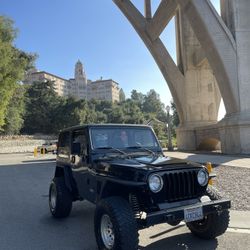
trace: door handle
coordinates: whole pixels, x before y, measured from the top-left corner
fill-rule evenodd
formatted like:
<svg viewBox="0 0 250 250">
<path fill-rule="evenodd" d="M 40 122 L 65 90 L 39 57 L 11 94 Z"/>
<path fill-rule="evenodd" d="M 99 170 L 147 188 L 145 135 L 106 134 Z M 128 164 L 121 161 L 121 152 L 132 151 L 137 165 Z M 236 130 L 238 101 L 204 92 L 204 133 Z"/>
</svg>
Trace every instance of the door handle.
<svg viewBox="0 0 250 250">
<path fill-rule="evenodd" d="M 75 155 L 74 157 L 73 155 L 71 158 L 71 163 L 75 163 L 76 159 Z"/>
</svg>

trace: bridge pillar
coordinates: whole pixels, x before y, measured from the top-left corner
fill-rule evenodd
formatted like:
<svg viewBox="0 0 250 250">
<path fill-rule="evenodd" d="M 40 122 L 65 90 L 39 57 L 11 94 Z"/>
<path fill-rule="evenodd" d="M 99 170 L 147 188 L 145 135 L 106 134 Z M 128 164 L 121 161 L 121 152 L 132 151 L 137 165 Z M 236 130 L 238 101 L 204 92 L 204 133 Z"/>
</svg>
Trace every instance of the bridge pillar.
<svg viewBox="0 0 250 250">
<path fill-rule="evenodd" d="M 218 111 L 221 98 L 220 92 L 213 72 L 205 56 L 205 54 L 184 12 L 180 8 L 176 15 L 176 28 L 177 50 L 177 66 L 184 76 L 184 83 L 182 91 L 185 93 L 185 98 L 181 99 L 181 103 L 184 114 L 183 120 L 181 121 L 180 125 L 177 129 L 177 138 L 178 148 L 182 150 L 195 150 L 199 146 L 196 142 L 195 128 L 202 126 L 205 126 L 217 123 Z"/>
<path fill-rule="evenodd" d="M 236 70 L 238 78 L 237 84 L 238 88 L 238 93 L 237 93 L 239 105 L 237 112 L 233 113 L 228 113 L 222 121 L 218 124 L 220 133 L 222 150 L 227 153 L 239 153 L 250 154 L 250 14 L 249 16 L 250 8 L 250 0 L 221 0 L 221 8 L 222 18 L 235 39 L 237 55 L 237 66 Z"/>
</svg>

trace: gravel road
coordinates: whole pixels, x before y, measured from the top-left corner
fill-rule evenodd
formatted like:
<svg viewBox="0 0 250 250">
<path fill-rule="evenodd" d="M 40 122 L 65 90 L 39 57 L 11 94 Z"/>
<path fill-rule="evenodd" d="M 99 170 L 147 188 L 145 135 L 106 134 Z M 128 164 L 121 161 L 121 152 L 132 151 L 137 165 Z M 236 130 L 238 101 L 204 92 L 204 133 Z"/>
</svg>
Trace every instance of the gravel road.
<svg viewBox="0 0 250 250">
<path fill-rule="evenodd" d="M 216 167 L 215 167 L 213 171 L 215 172 L 217 176 L 214 182 L 214 186 L 219 190 L 223 197 L 231 199 L 232 203 L 232 209 L 235 210 L 250 211 L 250 169 L 238 167 L 220 166 Z"/>
</svg>

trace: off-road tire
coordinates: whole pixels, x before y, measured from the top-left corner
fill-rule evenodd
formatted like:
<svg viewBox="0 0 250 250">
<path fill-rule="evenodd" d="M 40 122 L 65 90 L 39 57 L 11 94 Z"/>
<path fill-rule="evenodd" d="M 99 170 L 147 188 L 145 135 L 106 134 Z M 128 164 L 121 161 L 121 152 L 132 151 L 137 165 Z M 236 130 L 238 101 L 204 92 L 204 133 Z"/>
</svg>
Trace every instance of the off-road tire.
<svg viewBox="0 0 250 250">
<path fill-rule="evenodd" d="M 205 239 L 213 239 L 220 235 L 221 235 L 227 230 L 229 223 L 229 212 L 228 210 L 224 210 L 218 212 L 207 215 L 204 219 L 200 221 L 196 221 L 187 223 L 187 226 L 194 235 L 200 238 Z M 207 188 L 206 195 L 212 200 L 217 200 L 221 198 L 221 196 L 218 191 L 214 188 L 210 186 Z"/>
<path fill-rule="evenodd" d="M 115 250 L 138 250 L 138 230 L 136 221 L 134 217 L 134 214 L 129 204 L 125 199 L 118 197 L 111 197 L 102 200 L 98 203 L 95 212 L 94 225 L 96 240 L 99 250 L 105 250 L 107 249 L 102 239 L 101 232 L 101 219 L 103 215 L 108 215 L 113 225 L 114 234 L 115 238 L 113 247 L 110 249 Z"/>
<path fill-rule="evenodd" d="M 72 208 L 72 196 L 65 183 L 64 177 L 55 177 L 52 181 L 50 185 L 49 194 L 49 207 L 52 215 L 56 218 L 63 218 L 69 216 L 70 213 Z M 54 208 L 51 202 L 52 189 L 55 188 L 56 190 L 56 204 Z"/>
</svg>

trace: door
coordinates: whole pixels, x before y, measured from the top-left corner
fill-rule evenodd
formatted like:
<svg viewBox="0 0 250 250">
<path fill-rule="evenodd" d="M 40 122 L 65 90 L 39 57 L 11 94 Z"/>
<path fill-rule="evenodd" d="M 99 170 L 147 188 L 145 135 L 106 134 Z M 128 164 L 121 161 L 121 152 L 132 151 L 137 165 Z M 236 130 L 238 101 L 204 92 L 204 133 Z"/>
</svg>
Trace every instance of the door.
<svg viewBox="0 0 250 250">
<path fill-rule="evenodd" d="M 81 198 L 86 199 L 92 202 L 96 201 L 95 200 L 96 194 L 96 183 L 95 172 L 91 167 L 90 162 L 89 164 L 88 146 L 88 142 L 86 134 L 86 128 L 78 130 L 73 131 L 72 136 L 71 165 L 74 178 L 77 184 L 78 190 L 81 197 Z"/>
<path fill-rule="evenodd" d="M 69 165 L 70 155 L 70 132 L 68 131 L 62 133 L 61 134 L 60 132 L 58 144 L 57 161 L 57 165 L 63 167 L 64 167 Z"/>
</svg>

